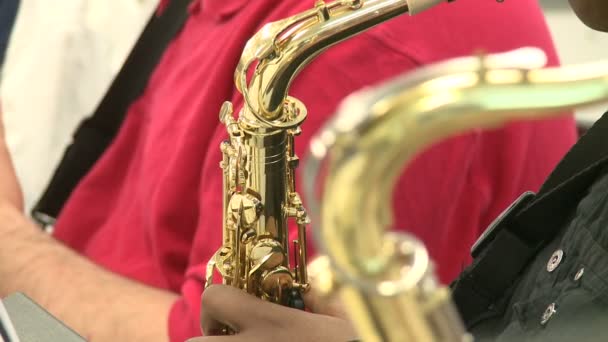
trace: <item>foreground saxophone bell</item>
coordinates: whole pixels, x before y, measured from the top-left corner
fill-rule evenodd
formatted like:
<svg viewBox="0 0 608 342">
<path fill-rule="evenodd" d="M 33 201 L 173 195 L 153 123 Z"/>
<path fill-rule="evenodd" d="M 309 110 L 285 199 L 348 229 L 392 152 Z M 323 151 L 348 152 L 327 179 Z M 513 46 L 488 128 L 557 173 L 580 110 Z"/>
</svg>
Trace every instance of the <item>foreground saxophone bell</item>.
<svg viewBox="0 0 608 342">
<path fill-rule="evenodd" d="M 317 1 L 312 9 L 283 20 L 267 24 L 247 43 L 235 74 L 235 82 L 238 90 L 243 94 L 244 106 L 237 119 L 234 118 L 232 104 L 226 101 L 222 107 L 220 117 L 229 134 L 229 140 L 222 143 L 223 160 L 220 164 L 224 174 L 223 213 L 223 244 L 207 265 L 206 287 L 212 284 L 215 269 L 222 277 L 224 283 L 244 290 L 257 297 L 277 303 L 303 309 L 302 293 L 309 288 L 306 264 L 306 225 L 310 222 L 295 187 L 295 171 L 299 158 L 295 155 L 294 141 L 307 114 L 304 104 L 287 94 L 292 80 L 303 67 L 327 48 L 354 35 L 403 13 L 416 13 L 447 0 L 340 0 L 329 3 Z M 293 259 L 290 255 L 288 236 L 288 219 L 294 219 L 298 230 L 298 238 L 293 244 Z M 249 71 L 253 71 L 252 76 L 247 77 Z"/>
<path fill-rule="evenodd" d="M 526 48 L 502 54 L 461 58 L 426 67 L 376 88 L 366 89 L 352 95 L 343 102 L 337 114 L 311 141 L 310 155 L 304 169 L 305 193 L 313 218 L 320 214 L 320 222 L 314 231 L 317 247 L 324 256 L 317 260 L 316 270 L 310 267 L 312 285 L 325 294 L 339 293 L 347 310 L 363 341 L 457 341 L 470 340 L 451 302 L 448 290 L 436 282 L 427 252 L 423 245 L 410 235 L 387 232 L 392 226 L 391 198 L 393 186 L 408 162 L 426 147 L 441 140 L 475 128 L 494 128 L 513 120 L 547 118 L 580 106 L 608 102 L 608 62 L 560 68 L 544 68 L 546 57 L 539 49 Z M 322 191 L 317 190 L 321 167 L 325 178 Z"/>
</svg>

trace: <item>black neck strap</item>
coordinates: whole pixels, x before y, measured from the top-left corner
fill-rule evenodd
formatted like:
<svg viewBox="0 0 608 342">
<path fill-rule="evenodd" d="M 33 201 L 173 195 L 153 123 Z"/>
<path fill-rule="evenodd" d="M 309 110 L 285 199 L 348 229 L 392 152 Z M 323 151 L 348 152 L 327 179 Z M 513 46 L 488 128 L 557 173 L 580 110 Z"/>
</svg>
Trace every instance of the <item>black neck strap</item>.
<svg viewBox="0 0 608 342">
<path fill-rule="evenodd" d="M 89 171 L 114 139 L 123 121 L 130 104 L 143 93 L 149 78 L 167 47 L 174 37 L 180 30 L 188 16 L 188 6 L 191 0 L 171 0 L 163 11 L 161 15 L 153 15 L 134 46 L 122 68 L 112 83 L 93 115 L 83 120 L 73 135 L 73 140 L 66 150 L 47 188 L 38 202 L 32 210 L 32 217 L 44 226 L 52 225 L 75 187 Z"/>
<path fill-rule="evenodd" d="M 598 120 L 566 155 L 550 175 L 537 194 L 528 193 L 518 199 L 506 212 L 493 222 L 473 248 L 472 253 L 474 260 L 452 284 L 453 298 L 468 328 L 480 321 L 499 314 L 500 309 L 498 303 L 515 283 L 530 261 L 542 247 L 559 233 L 567 217 L 577 205 L 604 166 L 608 164 L 608 112 Z"/>
</svg>

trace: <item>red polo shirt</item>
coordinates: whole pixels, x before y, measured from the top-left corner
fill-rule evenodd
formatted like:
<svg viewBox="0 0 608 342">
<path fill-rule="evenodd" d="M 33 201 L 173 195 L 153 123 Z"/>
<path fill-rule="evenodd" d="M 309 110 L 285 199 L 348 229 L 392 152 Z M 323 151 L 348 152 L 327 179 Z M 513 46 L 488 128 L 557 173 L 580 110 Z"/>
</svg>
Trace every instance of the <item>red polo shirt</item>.
<svg viewBox="0 0 608 342">
<path fill-rule="evenodd" d="M 201 334 L 198 322 L 206 262 L 220 244 L 222 186 L 219 144 L 227 135 L 218 120 L 218 112 L 223 100 L 232 100 L 238 109 L 242 102 L 233 84 L 233 74 L 245 42 L 265 22 L 277 20 L 309 8 L 313 1 L 287 0 L 201 0 L 194 3 L 189 20 L 166 52 L 143 95 L 133 103 L 119 135 L 102 158 L 74 192 L 57 223 L 55 237 L 109 270 L 144 283 L 181 294 L 168 319 L 172 342 Z M 572 118 L 555 120 L 520 123 L 501 130 L 471 133 L 439 144 L 417 159 L 401 179 L 394 197 L 397 226 L 418 235 L 427 245 L 443 282 L 452 279 L 469 260 L 468 249 L 492 218 L 524 190 L 536 189 L 576 138 Z M 490 0 L 463 0 L 431 10 L 414 17 L 403 16 L 337 46 L 323 54 L 296 79 L 290 92 L 308 105 L 310 115 L 297 142 L 297 153 L 303 157 L 310 136 L 334 111 L 338 102 L 349 93 L 425 64 L 451 57 L 471 54 L 481 48 L 491 52 L 508 50 L 526 45 L 544 48 L 554 65 L 557 57 L 536 0 L 509 1 L 499 4 Z"/>
</svg>

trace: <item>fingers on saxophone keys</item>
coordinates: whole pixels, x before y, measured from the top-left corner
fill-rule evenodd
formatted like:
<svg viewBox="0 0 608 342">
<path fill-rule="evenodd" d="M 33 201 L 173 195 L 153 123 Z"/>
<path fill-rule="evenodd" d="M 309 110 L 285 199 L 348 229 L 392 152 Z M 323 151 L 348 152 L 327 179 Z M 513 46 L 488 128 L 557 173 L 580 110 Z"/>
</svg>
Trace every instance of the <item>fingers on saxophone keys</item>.
<svg viewBox="0 0 608 342">
<path fill-rule="evenodd" d="M 205 290 L 202 299 L 202 304 L 201 323 L 204 332 L 212 332 L 222 325 L 229 326 L 234 332 L 242 332 L 261 324 L 277 324 L 277 320 L 282 321 L 286 316 L 291 315 L 294 310 L 272 303 L 266 302 L 239 289 L 230 286 L 222 285 L 213 285 Z"/>
</svg>

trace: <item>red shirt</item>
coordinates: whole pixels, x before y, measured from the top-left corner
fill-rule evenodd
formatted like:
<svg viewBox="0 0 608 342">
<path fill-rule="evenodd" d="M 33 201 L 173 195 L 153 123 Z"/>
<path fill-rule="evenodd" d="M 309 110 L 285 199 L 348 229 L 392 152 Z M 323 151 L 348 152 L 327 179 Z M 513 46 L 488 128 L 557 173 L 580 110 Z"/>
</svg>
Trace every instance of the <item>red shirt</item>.
<svg viewBox="0 0 608 342">
<path fill-rule="evenodd" d="M 171 341 L 181 341 L 200 334 L 198 322 L 206 262 L 221 243 L 222 187 L 219 144 L 227 136 L 217 117 L 223 100 L 232 100 L 239 109 L 242 101 L 233 84 L 233 74 L 245 42 L 263 23 L 280 19 L 312 7 L 312 1 L 288 0 L 199 0 L 192 6 L 190 18 L 163 57 L 143 95 L 131 106 L 121 131 L 109 149 L 72 195 L 57 223 L 55 237 L 109 270 L 144 283 L 181 294 L 168 317 Z M 452 279 L 469 260 L 469 247 L 492 219 L 524 190 L 536 189 L 576 138 L 572 118 L 563 119 L 515 124 L 500 130 L 471 133 L 439 144 L 417 159 L 402 178 L 395 193 L 396 226 L 414 233 L 426 243 L 443 282 Z M 491 0 L 463 0 L 443 5 L 414 17 L 402 16 L 335 47 L 323 54 L 299 75 L 290 92 L 307 104 L 310 115 L 297 142 L 297 153 L 303 157 L 311 134 L 334 112 L 339 101 L 353 91 L 431 62 L 473 53 L 481 48 L 491 52 L 508 50 L 527 45 L 545 48 L 553 65 L 558 61 L 545 23 L 536 0 L 507 1 L 501 4 Z"/>
</svg>

